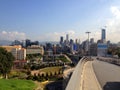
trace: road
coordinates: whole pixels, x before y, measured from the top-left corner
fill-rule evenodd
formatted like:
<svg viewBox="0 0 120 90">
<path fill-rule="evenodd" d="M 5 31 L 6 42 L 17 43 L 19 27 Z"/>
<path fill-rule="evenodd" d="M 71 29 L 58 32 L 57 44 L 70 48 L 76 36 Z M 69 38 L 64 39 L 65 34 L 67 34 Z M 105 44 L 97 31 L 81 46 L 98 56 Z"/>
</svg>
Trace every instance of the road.
<svg viewBox="0 0 120 90">
<path fill-rule="evenodd" d="M 120 66 L 114 65 L 109 63 L 96 60 L 92 61 L 93 68 L 97 78 L 100 84 L 103 89 L 104 90 L 120 90 Z"/>
<path fill-rule="evenodd" d="M 92 61 L 88 61 L 84 64 L 83 69 L 83 76 L 81 80 L 82 80 L 82 82 L 80 90 L 102 90 L 99 84 L 98 80 L 97 80 L 93 70 L 92 63 Z"/>
</svg>

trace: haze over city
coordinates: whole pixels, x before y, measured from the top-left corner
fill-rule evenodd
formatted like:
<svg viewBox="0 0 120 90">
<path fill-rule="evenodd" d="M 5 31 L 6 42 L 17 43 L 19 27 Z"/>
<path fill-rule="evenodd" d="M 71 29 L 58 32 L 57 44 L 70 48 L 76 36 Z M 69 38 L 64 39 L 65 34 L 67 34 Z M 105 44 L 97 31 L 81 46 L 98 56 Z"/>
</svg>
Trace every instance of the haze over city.
<svg viewBox="0 0 120 90">
<path fill-rule="evenodd" d="M 14 39 L 21 40 L 27 39 L 42 41 L 59 41 L 60 36 L 64 36 L 64 38 L 66 34 L 69 34 L 70 38 L 76 39 L 76 38 L 81 40 L 82 41 L 87 39 L 87 35 L 85 34 L 86 30 L 91 32 L 90 36 L 91 38 L 95 38 L 95 40 L 97 40 L 101 38 L 101 28 L 104 28 L 105 25 L 106 27 L 107 40 L 111 40 L 110 41 L 115 43 L 119 42 L 120 34 L 119 36 L 120 30 L 120 1 L 118 0 L 89 0 L 91 1 L 85 0 L 0 0 L 0 40 L 16 40 Z"/>
</svg>

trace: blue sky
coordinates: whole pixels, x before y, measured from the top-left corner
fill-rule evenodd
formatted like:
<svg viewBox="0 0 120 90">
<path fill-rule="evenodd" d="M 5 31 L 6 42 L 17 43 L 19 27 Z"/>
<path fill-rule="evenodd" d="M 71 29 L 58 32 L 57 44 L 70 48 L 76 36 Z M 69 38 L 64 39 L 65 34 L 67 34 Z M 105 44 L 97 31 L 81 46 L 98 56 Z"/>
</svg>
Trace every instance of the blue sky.
<svg viewBox="0 0 120 90">
<path fill-rule="evenodd" d="M 111 12 L 111 8 L 114 7 L 119 11 L 120 1 L 118 0 L 0 0 L 0 38 L 3 39 L 13 40 L 16 39 L 23 39 L 28 38 L 32 40 L 47 41 L 59 41 L 59 37 L 61 36 L 65 36 L 66 33 L 70 34 L 69 36 L 74 39 L 77 38 L 81 39 L 81 41 L 87 38 L 87 35 L 84 33 L 87 31 L 91 31 L 91 37 L 98 39 L 100 38 L 100 28 L 106 25 L 108 25 L 108 30 L 110 27 L 109 23 L 116 19 L 113 12 Z M 116 33 L 116 30 L 120 31 L 119 30 L 115 28 L 116 24 L 113 26 L 115 30 L 116 29 L 114 33 Z M 115 41 L 113 38 L 112 42 L 116 42 L 119 40 Z M 108 34 L 108 39 L 112 40 L 111 39 Z M 107 31 L 110 33 L 111 30 Z M 8 35 L 8 37 L 4 36 Z M 118 20 L 116 21 L 119 21 L 119 17 Z M 116 23 L 119 24 L 119 23 L 120 22 Z"/>
</svg>

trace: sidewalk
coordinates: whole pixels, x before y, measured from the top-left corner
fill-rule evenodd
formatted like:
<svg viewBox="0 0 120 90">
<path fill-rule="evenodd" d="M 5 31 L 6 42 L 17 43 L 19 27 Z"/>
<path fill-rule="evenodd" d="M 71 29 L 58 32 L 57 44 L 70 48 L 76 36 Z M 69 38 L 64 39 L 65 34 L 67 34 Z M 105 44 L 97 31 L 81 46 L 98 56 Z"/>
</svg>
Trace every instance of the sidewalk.
<svg viewBox="0 0 120 90">
<path fill-rule="evenodd" d="M 87 61 L 84 66 L 83 69 L 82 82 L 81 80 L 82 85 L 81 89 L 84 90 L 102 90 L 100 87 L 98 80 L 96 78 L 95 74 L 93 70 L 92 63 L 92 61 Z"/>
</svg>

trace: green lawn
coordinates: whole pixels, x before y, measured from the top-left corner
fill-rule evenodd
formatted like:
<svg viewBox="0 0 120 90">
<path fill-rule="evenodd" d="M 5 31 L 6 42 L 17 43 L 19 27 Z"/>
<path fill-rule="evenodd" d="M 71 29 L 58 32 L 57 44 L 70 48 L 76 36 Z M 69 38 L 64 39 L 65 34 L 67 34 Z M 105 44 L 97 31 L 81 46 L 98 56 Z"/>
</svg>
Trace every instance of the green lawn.
<svg viewBox="0 0 120 90">
<path fill-rule="evenodd" d="M 42 72 L 57 72 L 63 68 L 60 66 L 56 66 L 58 67 L 47 67 L 39 70 Z"/>
<path fill-rule="evenodd" d="M 7 79 L 9 80 L 4 79 L 0 79 L 0 90 L 33 90 L 36 86 L 34 82 L 30 80 L 25 80 L 11 79 Z"/>
<path fill-rule="evenodd" d="M 63 62 L 70 62 L 67 58 L 63 56 L 59 56 L 59 57 L 55 59 L 57 60 L 61 60 Z"/>
</svg>

